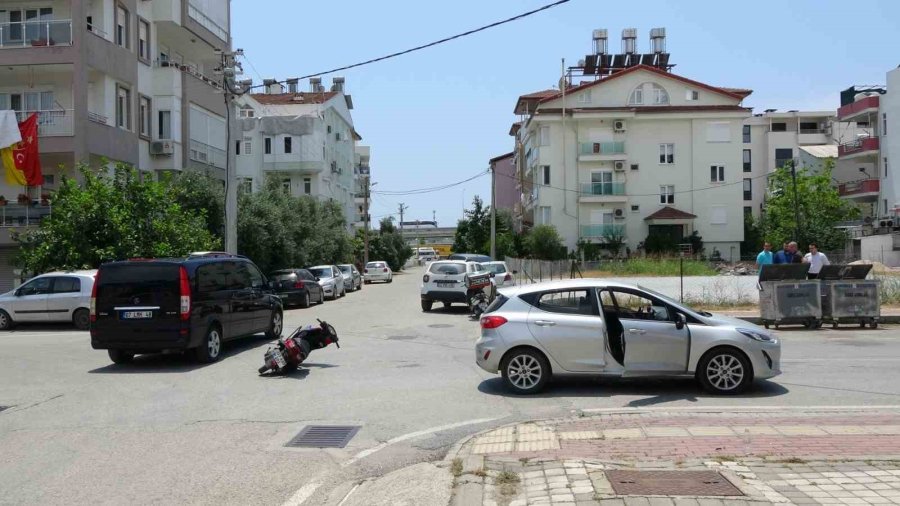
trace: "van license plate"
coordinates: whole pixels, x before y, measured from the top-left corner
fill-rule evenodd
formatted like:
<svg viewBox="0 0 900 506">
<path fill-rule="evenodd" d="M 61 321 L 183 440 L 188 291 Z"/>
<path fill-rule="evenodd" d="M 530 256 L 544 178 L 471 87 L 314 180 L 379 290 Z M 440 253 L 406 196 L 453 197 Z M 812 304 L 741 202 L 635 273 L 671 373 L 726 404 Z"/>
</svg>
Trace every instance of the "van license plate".
<svg viewBox="0 0 900 506">
<path fill-rule="evenodd" d="M 152 311 L 124 311 L 121 316 L 122 319 L 150 319 L 153 315 Z"/>
</svg>

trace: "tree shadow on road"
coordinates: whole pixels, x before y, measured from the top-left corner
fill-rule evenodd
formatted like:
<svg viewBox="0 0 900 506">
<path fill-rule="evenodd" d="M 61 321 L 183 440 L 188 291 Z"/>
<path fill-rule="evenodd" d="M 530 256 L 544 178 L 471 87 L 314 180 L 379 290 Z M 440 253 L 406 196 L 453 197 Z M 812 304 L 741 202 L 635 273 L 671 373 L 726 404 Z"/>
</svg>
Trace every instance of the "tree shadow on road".
<svg viewBox="0 0 900 506">
<path fill-rule="evenodd" d="M 787 394 L 790 390 L 779 384 L 765 380 L 756 382 L 743 394 L 736 396 L 723 396 L 711 394 L 704 391 L 695 380 L 688 378 L 639 378 L 567 377 L 563 376 L 554 378 L 541 393 L 534 395 L 522 396 L 509 392 L 500 377 L 483 381 L 478 387 L 479 391 L 486 394 L 508 397 L 533 398 L 582 397 L 606 398 L 619 395 L 638 396 L 647 396 L 628 402 L 628 407 L 645 407 L 680 401 L 696 402 L 706 398 L 714 399 L 726 397 L 747 398 L 768 398 Z"/>
<path fill-rule="evenodd" d="M 112 364 L 88 371 L 91 374 L 139 374 L 172 373 L 186 372 L 209 366 L 215 366 L 218 362 L 208 364 L 200 363 L 194 358 L 192 351 L 184 352 L 156 353 L 137 355 L 130 364 Z M 263 335 L 256 335 L 227 342 L 223 344 L 219 362 L 248 351 L 253 350 L 274 342 Z M 259 362 L 262 363 L 262 355 Z"/>
</svg>

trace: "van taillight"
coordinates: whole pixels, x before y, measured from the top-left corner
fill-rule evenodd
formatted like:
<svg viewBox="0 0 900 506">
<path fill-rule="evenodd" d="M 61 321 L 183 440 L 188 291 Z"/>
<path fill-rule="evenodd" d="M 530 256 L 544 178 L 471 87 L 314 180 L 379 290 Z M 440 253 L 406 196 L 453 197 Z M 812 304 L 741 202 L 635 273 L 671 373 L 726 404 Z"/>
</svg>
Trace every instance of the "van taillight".
<svg viewBox="0 0 900 506">
<path fill-rule="evenodd" d="M 186 321 L 190 319 L 191 303 L 191 293 L 188 275 L 185 267 L 183 265 L 180 269 L 180 316 L 182 321 Z"/>
<path fill-rule="evenodd" d="M 294 285 L 295 290 L 296 289 L 300 289 L 304 288 L 304 284 L 303 281 L 296 281 Z"/>
<path fill-rule="evenodd" d="M 94 283 L 92 287 L 91 297 L 90 302 L 90 321 L 95 323 L 97 316 L 97 295 L 98 287 L 100 280 L 100 273 L 99 270 L 95 276 Z"/>
</svg>

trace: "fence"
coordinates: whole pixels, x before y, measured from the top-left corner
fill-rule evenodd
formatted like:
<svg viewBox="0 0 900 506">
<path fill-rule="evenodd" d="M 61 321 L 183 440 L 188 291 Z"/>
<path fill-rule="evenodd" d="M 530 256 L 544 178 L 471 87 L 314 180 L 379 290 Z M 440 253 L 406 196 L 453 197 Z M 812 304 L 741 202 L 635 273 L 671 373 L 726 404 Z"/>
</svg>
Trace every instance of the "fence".
<svg viewBox="0 0 900 506">
<path fill-rule="evenodd" d="M 550 261 L 530 259 L 526 259 L 506 257 L 505 261 L 509 270 L 517 272 L 516 279 L 519 284 L 529 284 L 546 281 L 570 279 L 582 276 L 578 264 L 569 260 Z"/>
</svg>

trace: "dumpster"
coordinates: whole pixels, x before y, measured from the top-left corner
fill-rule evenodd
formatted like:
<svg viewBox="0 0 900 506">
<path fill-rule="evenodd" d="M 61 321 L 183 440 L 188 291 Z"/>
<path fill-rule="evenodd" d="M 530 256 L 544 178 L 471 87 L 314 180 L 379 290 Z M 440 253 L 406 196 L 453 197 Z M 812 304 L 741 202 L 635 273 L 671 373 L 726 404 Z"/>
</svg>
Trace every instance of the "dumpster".
<svg viewBox="0 0 900 506">
<path fill-rule="evenodd" d="M 811 329 L 818 328 L 822 325 L 821 284 L 819 280 L 806 280 L 810 264 L 775 264 L 764 265 L 760 273 L 759 290 L 760 315 L 765 328 L 773 324 L 776 328 L 785 324 L 799 324 Z"/>
<path fill-rule="evenodd" d="M 833 328 L 838 328 L 839 324 L 844 323 L 859 324 L 860 328 L 868 325 L 872 328 L 876 328 L 880 319 L 880 281 L 866 279 L 873 265 L 861 265 L 825 265 L 819 275 L 822 285 L 822 298 L 823 320 L 831 323 Z"/>
</svg>

